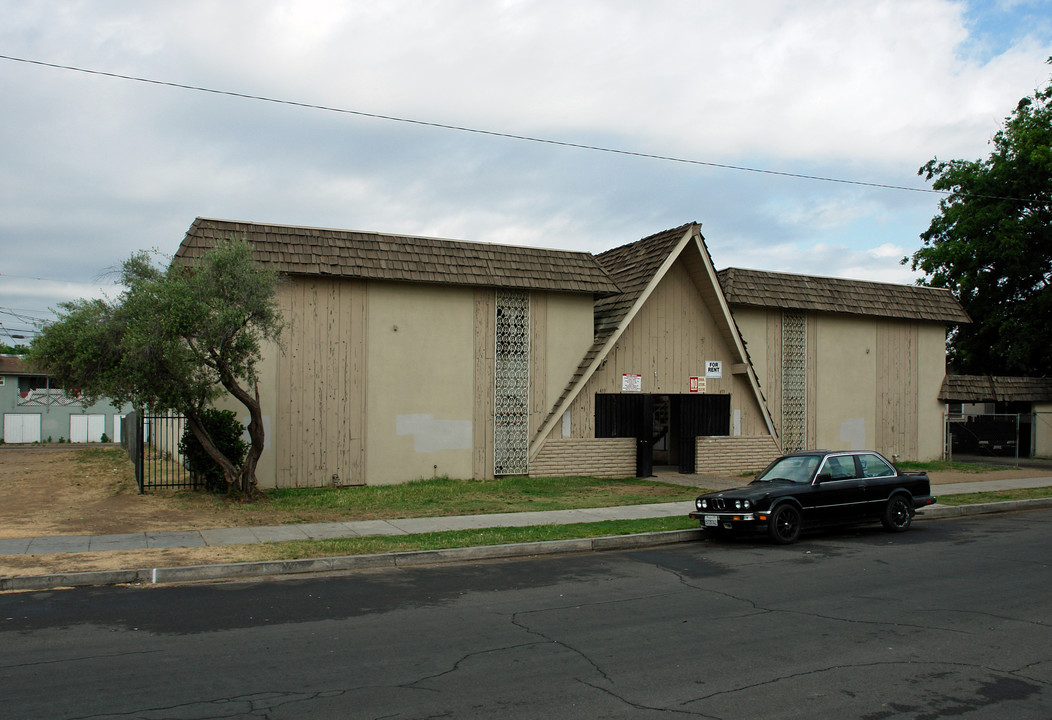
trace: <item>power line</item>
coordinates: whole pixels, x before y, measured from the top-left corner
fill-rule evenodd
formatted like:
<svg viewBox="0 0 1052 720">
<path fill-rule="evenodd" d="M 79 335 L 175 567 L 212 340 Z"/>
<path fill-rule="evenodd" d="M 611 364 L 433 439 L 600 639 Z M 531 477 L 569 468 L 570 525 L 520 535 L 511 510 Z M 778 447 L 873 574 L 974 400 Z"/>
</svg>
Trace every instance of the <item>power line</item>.
<svg viewBox="0 0 1052 720">
<path fill-rule="evenodd" d="M 7 327 L 1 320 L 0 322 L 0 333 L 1 333 L 14 340 L 25 340 L 40 334 L 40 331 L 36 329 Z"/>
<path fill-rule="evenodd" d="M 336 113 L 499 138 L 655 160 L 790 178 L 835 183 L 872 188 L 942 195 L 952 194 L 947 191 L 844 179 L 683 158 L 524 135 L 421 120 L 289 100 L 193 85 L 59 64 L 0 54 L 0 59 L 57 69 L 99 76 L 275 104 Z M 1019 198 L 993 198 L 998 199 L 1023 200 Z"/>
<path fill-rule="evenodd" d="M 11 308 L 0 307 L 0 315 L 5 315 L 25 323 L 34 323 L 43 321 L 54 314 L 43 311 L 25 311 L 17 312 Z M 38 313 L 37 315 L 26 313 Z"/>
</svg>

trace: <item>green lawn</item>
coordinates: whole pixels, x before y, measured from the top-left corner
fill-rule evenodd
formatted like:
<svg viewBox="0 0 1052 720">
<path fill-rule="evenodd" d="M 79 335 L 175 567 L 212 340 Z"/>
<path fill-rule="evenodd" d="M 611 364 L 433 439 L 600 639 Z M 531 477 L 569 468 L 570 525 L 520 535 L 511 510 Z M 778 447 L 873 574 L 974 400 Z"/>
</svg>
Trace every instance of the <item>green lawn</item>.
<svg viewBox="0 0 1052 720">
<path fill-rule="evenodd" d="M 293 519 L 317 519 L 321 517 L 336 517 L 342 520 L 384 519 L 573 509 L 692 500 L 700 489 L 636 479 L 550 478 L 505 477 L 492 480 L 464 480 L 437 478 L 395 485 L 334 488 L 269 489 L 262 500 L 248 504 L 248 508 Z"/>
</svg>

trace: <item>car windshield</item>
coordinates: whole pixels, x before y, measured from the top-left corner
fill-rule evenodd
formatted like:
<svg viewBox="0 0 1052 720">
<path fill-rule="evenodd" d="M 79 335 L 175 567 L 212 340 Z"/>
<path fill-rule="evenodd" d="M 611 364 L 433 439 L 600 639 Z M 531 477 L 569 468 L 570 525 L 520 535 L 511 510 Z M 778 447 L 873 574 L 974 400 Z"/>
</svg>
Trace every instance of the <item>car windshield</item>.
<svg viewBox="0 0 1052 720">
<path fill-rule="evenodd" d="M 756 480 L 761 481 L 770 481 L 782 479 L 800 483 L 805 483 L 809 482 L 812 474 L 819 462 L 820 458 L 816 456 L 790 456 L 781 458 L 768 467 Z"/>
</svg>

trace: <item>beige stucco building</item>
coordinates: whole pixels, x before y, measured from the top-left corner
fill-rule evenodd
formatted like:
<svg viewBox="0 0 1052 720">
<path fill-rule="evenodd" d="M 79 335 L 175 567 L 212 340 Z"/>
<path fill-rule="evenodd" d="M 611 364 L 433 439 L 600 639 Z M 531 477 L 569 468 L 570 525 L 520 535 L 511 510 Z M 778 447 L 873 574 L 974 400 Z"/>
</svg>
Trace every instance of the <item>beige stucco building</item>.
<svg viewBox="0 0 1052 720">
<path fill-rule="evenodd" d="M 267 445 L 257 473 L 262 487 L 397 483 L 436 475 L 487 478 L 505 474 L 623 476 L 647 475 L 658 465 L 686 471 L 724 473 L 758 469 L 785 447 L 868 447 L 906 458 L 931 459 L 941 452 L 939 388 L 945 373 L 945 327 L 968 319 L 947 291 L 805 277 L 844 296 L 820 307 L 801 306 L 781 295 L 773 305 L 760 300 L 777 275 L 736 270 L 717 275 L 697 224 L 684 225 L 598 255 L 415 237 L 198 219 L 190 228 L 176 256 L 191 261 L 221 239 L 245 238 L 259 261 L 274 265 L 284 276 L 278 295 L 286 325 L 281 344 L 267 349 L 260 379 Z M 863 312 L 844 303 L 860 294 L 878 303 Z"/>
<path fill-rule="evenodd" d="M 833 449 L 874 449 L 892 458 L 928 460 L 940 458 L 943 451 L 943 404 L 939 394 L 946 371 L 945 352 L 947 326 L 971 321 L 947 290 L 731 268 L 720 272 L 721 283 L 768 399 L 784 451 L 818 447 Z"/>
</svg>

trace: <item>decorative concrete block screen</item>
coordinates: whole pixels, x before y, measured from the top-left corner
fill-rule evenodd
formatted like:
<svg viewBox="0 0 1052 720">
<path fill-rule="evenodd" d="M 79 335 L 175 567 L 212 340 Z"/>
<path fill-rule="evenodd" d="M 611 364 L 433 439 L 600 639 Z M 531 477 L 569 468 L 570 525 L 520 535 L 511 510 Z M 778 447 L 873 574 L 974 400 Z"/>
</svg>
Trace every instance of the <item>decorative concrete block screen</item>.
<svg viewBox="0 0 1052 720">
<path fill-rule="evenodd" d="M 806 337 L 806 315 L 798 312 L 784 312 L 783 316 L 782 333 L 782 419 L 781 434 L 783 446 L 786 452 L 803 450 L 806 439 L 806 360 L 807 356 Z"/>
<path fill-rule="evenodd" d="M 496 296 L 494 410 L 494 475 L 524 474 L 528 472 L 529 437 L 528 433 L 529 405 L 530 309 L 529 293 L 525 292 L 499 290 Z"/>
</svg>

